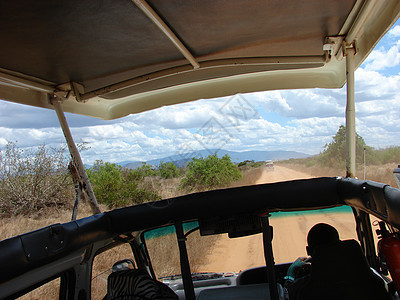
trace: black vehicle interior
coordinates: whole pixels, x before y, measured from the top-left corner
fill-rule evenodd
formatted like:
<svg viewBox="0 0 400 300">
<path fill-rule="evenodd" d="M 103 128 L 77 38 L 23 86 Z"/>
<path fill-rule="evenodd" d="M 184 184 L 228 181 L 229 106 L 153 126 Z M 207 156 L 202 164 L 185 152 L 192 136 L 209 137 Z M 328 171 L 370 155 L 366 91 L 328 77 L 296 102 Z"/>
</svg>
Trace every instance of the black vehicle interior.
<svg viewBox="0 0 400 300">
<path fill-rule="evenodd" d="M 281 299 L 282 293 L 283 279 L 289 264 L 274 264 L 271 244 L 273 231 L 268 222 L 268 215 L 264 212 L 294 211 L 314 209 L 324 209 L 348 205 L 361 210 L 356 218 L 359 230 L 363 225 L 362 219 L 369 216 L 367 212 L 400 227 L 397 217 L 400 207 L 396 199 L 400 198 L 400 191 L 387 185 L 354 179 L 332 178 L 311 179 L 243 187 L 197 193 L 151 203 L 122 208 L 68 223 L 54 225 L 0 242 L 3 255 L 0 258 L 1 265 L 9 265 L 10 272 L 0 274 L 1 298 L 14 297 L 13 289 L 25 284 L 26 288 L 31 287 L 30 283 L 21 281 L 19 275 L 24 272 L 38 278 L 49 279 L 48 273 L 57 265 L 58 274 L 71 274 L 62 278 L 62 288 L 60 292 L 65 297 L 73 290 L 80 290 L 84 293 L 91 288 L 90 275 L 93 260 L 101 253 L 107 254 L 113 247 L 126 243 L 131 244 L 131 253 L 140 272 L 146 272 L 154 281 L 156 277 L 140 237 L 143 232 L 149 229 L 172 225 L 176 230 L 176 240 L 179 245 L 182 284 L 178 293 L 180 299 L 194 299 L 196 295 L 202 299 L 213 299 L 221 297 L 221 293 L 240 295 L 260 292 L 265 296 L 266 291 L 272 291 L 272 299 Z M 236 277 L 216 278 L 193 282 L 185 243 L 186 237 L 194 228 L 187 229 L 181 224 L 199 219 L 200 230 L 204 235 L 227 232 L 232 238 L 257 233 L 261 230 L 264 236 L 264 247 L 266 266 L 245 271 Z M 367 248 L 375 245 L 372 238 L 371 242 L 363 242 L 364 251 L 376 251 Z M 377 256 L 367 256 L 369 265 L 375 267 Z M 77 280 L 84 274 L 89 274 L 89 280 Z M 335 266 L 340 266 L 339 262 L 344 258 L 330 262 Z M 236 206 L 242 207 L 242 214 L 238 215 Z M 65 257 L 61 266 L 57 259 L 61 257 Z M 33 241 L 40 239 L 44 242 L 39 244 Z M 242 206 L 243 199 L 246 199 L 246 205 Z M 363 230 L 365 238 L 368 231 Z M 214 290 L 215 286 L 219 287 L 218 291 Z M 339 267 L 338 272 L 344 271 Z M 37 269 L 38 264 L 43 266 Z"/>
<path fill-rule="evenodd" d="M 311 278 L 309 283 L 302 287 L 295 299 L 320 299 L 322 293 L 325 299 L 391 299 L 385 288 L 383 279 L 377 276 L 371 269 L 366 259 L 358 242 L 354 240 L 348 240 L 321 246 L 314 250 L 312 261 Z"/>
</svg>

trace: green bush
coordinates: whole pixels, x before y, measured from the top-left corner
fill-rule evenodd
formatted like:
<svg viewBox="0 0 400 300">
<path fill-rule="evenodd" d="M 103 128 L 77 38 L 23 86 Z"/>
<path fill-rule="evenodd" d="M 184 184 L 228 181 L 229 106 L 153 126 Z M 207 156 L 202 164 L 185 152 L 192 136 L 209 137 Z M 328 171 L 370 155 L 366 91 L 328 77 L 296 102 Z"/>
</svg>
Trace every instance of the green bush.
<svg viewBox="0 0 400 300">
<path fill-rule="evenodd" d="M 134 174 L 135 172 L 138 177 L 146 177 L 157 176 L 158 174 L 156 170 L 154 170 L 152 166 L 144 162 L 143 162 L 141 167 L 139 167 L 133 170 Z"/>
<path fill-rule="evenodd" d="M 174 163 L 170 162 L 165 162 L 167 163 L 161 162 L 160 163 L 159 169 L 160 175 L 161 177 L 165 179 L 174 178 L 178 177 L 179 175 L 178 169 Z"/>
<path fill-rule="evenodd" d="M 371 152 L 366 158 L 366 163 L 369 165 L 378 165 L 382 164 L 395 163 L 399 164 L 400 162 L 400 147 L 398 146 L 393 146 L 383 149 L 379 149 L 371 151 Z"/>
<path fill-rule="evenodd" d="M 240 169 L 241 170 L 245 170 L 251 168 L 257 168 L 265 165 L 266 162 L 264 161 L 259 161 L 255 162 L 254 160 L 246 160 L 241 162 L 237 165 Z"/>
<path fill-rule="evenodd" d="M 238 167 L 242 167 L 249 166 L 249 165 L 254 163 L 254 160 L 247 160 L 243 161 L 239 163 L 238 162 Z"/>
<path fill-rule="evenodd" d="M 181 187 L 191 190 L 198 189 L 196 190 L 211 189 L 225 186 L 233 181 L 241 178 L 241 174 L 237 166 L 231 162 L 229 155 L 226 155 L 221 158 L 218 158 L 217 154 L 208 156 L 207 158 L 193 158 L 193 160 L 188 163 L 188 170 L 181 182 Z"/>
<path fill-rule="evenodd" d="M 146 169 L 144 167 L 141 172 L 140 170 L 125 170 L 121 167 L 113 163 L 100 161 L 96 161 L 94 167 L 87 170 L 88 175 L 98 202 L 106 204 L 110 208 L 119 207 L 151 201 L 157 200 L 160 198 L 154 191 L 150 191 L 143 188 L 140 185 L 146 173 Z"/>
</svg>

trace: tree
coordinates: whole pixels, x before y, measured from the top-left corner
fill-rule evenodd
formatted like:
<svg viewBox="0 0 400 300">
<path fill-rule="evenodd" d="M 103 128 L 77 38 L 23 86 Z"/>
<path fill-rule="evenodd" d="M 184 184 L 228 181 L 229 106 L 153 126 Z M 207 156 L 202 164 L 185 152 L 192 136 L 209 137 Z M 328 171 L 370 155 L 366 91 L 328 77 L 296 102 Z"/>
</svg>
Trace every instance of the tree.
<svg viewBox="0 0 400 300">
<path fill-rule="evenodd" d="M 68 171 L 68 164 L 69 160 L 65 154 L 65 148 L 54 148 L 43 145 L 36 148 L 25 150 L 18 148 L 14 142 L 8 142 L 4 150 L 0 150 L 0 215 L 28 215 L 50 207 L 63 208 L 71 208 L 74 197 L 74 188 L 71 177 Z"/>
<path fill-rule="evenodd" d="M 319 158 L 321 164 L 328 165 L 338 165 L 341 167 L 345 167 L 346 159 L 346 127 L 343 125 L 341 125 L 336 133 L 333 137 L 332 141 L 324 146 L 324 149 Z M 367 145 L 362 137 L 356 133 L 356 163 L 362 164 L 364 157 L 364 149 L 365 147 L 368 156 L 371 156 L 373 149 Z"/>
<path fill-rule="evenodd" d="M 225 186 L 233 181 L 241 178 L 241 174 L 237 166 L 231 162 L 229 155 L 226 155 L 219 159 L 216 153 L 215 155 L 210 155 L 206 158 L 193 158 L 193 160 L 188 163 L 188 170 L 185 177 L 182 179 L 181 186 L 190 190 L 197 189 L 210 189 Z"/>
</svg>

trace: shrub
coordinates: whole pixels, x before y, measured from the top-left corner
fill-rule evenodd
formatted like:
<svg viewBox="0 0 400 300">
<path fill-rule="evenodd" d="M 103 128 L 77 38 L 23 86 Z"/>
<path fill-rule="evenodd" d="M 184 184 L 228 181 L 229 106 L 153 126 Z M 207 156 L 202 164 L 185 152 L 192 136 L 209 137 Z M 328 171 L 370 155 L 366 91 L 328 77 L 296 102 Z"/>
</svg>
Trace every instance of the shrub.
<svg viewBox="0 0 400 300">
<path fill-rule="evenodd" d="M 254 160 L 247 160 L 240 162 L 238 165 L 238 167 L 244 167 L 254 163 Z"/>
<path fill-rule="evenodd" d="M 123 179 L 121 169 L 118 165 L 107 162 L 97 160 L 91 169 L 87 170 L 88 177 L 91 182 L 94 192 L 99 203 L 103 203 L 108 205 L 109 207 L 116 206 L 120 206 L 126 203 L 126 199 L 122 199 L 123 189 Z"/>
<path fill-rule="evenodd" d="M 126 206 L 127 205 L 137 204 L 149 201 L 158 200 L 160 197 L 153 191 L 148 190 L 141 187 L 140 184 L 143 180 L 145 174 L 147 174 L 147 168 L 140 170 L 125 170 L 117 164 L 100 161 L 96 161 L 94 167 L 87 170 L 88 175 L 93 187 L 94 192 L 99 203 L 104 203 L 110 208 Z"/>
<path fill-rule="evenodd" d="M 28 215 L 50 207 L 62 208 L 60 207 L 71 208 L 74 197 L 74 187 L 68 169 L 69 158 L 65 156 L 65 148 L 53 148 L 43 145 L 34 149 L 26 150 L 19 149 L 14 142 L 8 142 L 4 150 L 0 152 L 0 214 L 8 216 L 13 215 Z"/>
<path fill-rule="evenodd" d="M 174 163 L 170 162 L 164 163 L 165 162 L 160 162 L 159 170 L 160 174 L 161 177 L 165 179 L 174 178 L 178 177 L 179 175 L 178 169 Z"/>
<path fill-rule="evenodd" d="M 210 189 L 225 186 L 235 180 L 241 178 L 241 174 L 238 168 L 231 161 L 229 155 L 226 155 L 221 158 L 218 158 L 217 154 L 208 156 L 206 159 L 200 158 L 193 158 L 193 160 L 188 163 L 188 169 L 186 174 L 181 183 L 181 187 L 191 190 L 196 189 Z"/>
<path fill-rule="evenodd" d="M 371 151 L 370 155 L 367 156 L 366 161 L 368 165 L 375 165 L 393 163 L 400 163 L 400 147 L 398 146 L 393 146 L 382 149 L 379 149 Z"/>
<path fill-rule="evenodd" d="M 144 178 L 145 177 L 155 176 L 159 174 L 157 172 L 154 168 L 154 167 L 144 162 L 143 162 L 141 167 L 139 167 L 133 170 L 133 171 L 136 175 L 136 176 Z"/>
</svg>

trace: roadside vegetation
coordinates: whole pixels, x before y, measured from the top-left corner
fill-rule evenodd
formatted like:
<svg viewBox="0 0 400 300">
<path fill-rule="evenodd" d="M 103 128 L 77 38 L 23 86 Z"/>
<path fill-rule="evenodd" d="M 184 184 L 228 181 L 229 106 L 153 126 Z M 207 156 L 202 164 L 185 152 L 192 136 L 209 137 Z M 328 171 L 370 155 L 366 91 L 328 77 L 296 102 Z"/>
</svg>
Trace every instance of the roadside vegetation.
<svg viewBox="0 0 400 300">
<path fill-rule="evenodd" d="M 159 200 L 160 198 L 156 191 L 144 185 L 144 178 L 147 176 L 151 176 L 153 171 L 145 165 L 135 170 L 124 169 L 120 166 L 114 163 L 100 161 L 96 161 L 93 167 L 87 170 L 87 173 L 92 185 L 98 202 L 107 205 L 109 208 L 120 207 L 152 201 Z"/>
<path fill-rule="evenodd" d="M 238 163 L 238 167 L 242 170 L 244 170 L 252 168 L 257 168 L 265 165 L 265 163 L 264 161 L 260 161 L 256 162 L 253 160 L 245 160 L 245 161 Z"/>
<path fill-rule="evenodd" d="M 0 216 L 26 215 L 30 215 L 48 208 L 52 208 L 56 210 L 72 208 L 74 193 L 74 187 L 68 171 L 68 165 L 69 161 L 63 154 L 65 149 L 61 148 L 56 149 L 42 145 L 35 150 L 26 151 L 17 147 L 15 143 L 9 142 L 3 151 L 0 151 Z"/>
<path fill-rule="evenodd" d="M 260 165 L 249 161 L 242 163 L 240 168 L 232 162 L 228 154 L 220 158 L 215 154 L 204 158 L 195 158 L 183 167 L 178 167 L 172 162 L 161 162 L 159 166 L 154 166 L 144 163 L 136 169 L 128 169 L 111 162 L 96 161 L 93 166 L 86 170 L 98 202 L 105 208 L 110 209 L 173 197 L 195 191 L 203 191 L 223 187 L 251 184 L 261 175 L 261 171 L 253 172 L 249 169 L 255 169 Z M 0 217 L 24 216 L 37 217 L 56 211 L 71 209 L 75 199 L 75 187 L 68 167 L 70 160 L 64 148 L 55 149 L 44 145 L 34 150 L 27 151 L 17 147 L 16 143 L 9 142 L 4 150 L 0 150 Z"/>
<path fill-rule="evenodd" d="M 362 137 L 356 134 L 356 177 L 363 180 L 365 175 L 365 179 L 389 184 L 392 186 L 397 187 L 393 174 L 393 170 L 400 164 L 400 147 L 393 146 L 382 149 L 376 149 L 367 145 Z M 323 151 L 318 155 L 302 159 L 291 159 L 277 163 L 297 170 L 302 171 L 314 176 L 345 176 L 346 160 L 345 146 L 346 128 L 342 125 L 333 137 L 331 142 L 325 145 Z M 364 152 L 365 154 L 365 165 L 364 162 Z"/>
<path fill-rule="evenodd" d="M 210 155 L 206 158 L 193 158 L 193 160 L 189 162 L 187 167 L 188 169 L 184 177 L 181 182 L 181 187 L 189 190 L 190 191 L 196 190 L 196 191 L 213 189 L 227 186 L 232 182 L 241 178 L 242 176 L 237 166 L 230 159 L 229 155 L 224 155 L 221 159 L 215 153 L 214 155 Z"/>
</svg>

